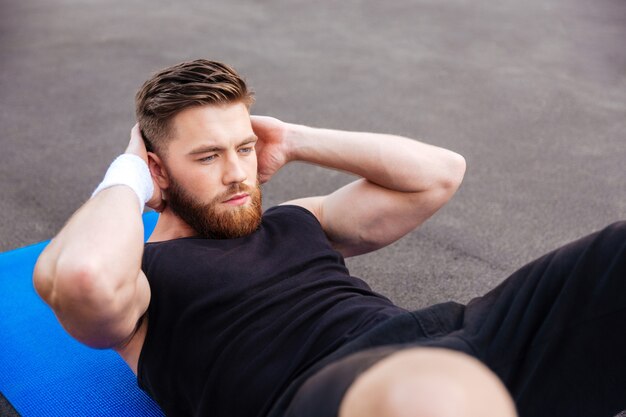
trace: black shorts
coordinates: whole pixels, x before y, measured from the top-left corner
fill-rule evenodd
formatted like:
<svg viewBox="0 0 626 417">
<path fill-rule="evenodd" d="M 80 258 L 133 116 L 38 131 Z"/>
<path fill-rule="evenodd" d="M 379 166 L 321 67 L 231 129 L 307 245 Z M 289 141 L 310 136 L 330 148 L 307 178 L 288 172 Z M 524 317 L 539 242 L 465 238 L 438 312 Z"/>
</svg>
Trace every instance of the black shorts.
<svg viewBox="0 0 626 417">
<path fill-rule="evenodd" d="M 626 222 L 621 222 L 556 250 L 523 267 L 486 295 L 473 300 L 466 306 L 455 303 L 444 303 L 389 319 L 335 352 L 293 383 L 276 404 L 269 416 L 304 417 L 336 417 L 344 394 L 358 375 L 380 360 L 401 349 L 424 346 L 446 348 L 466 353 L 482 361 L 501 378 L 514 399 L 521 417 L 576 416 L 612 417 L 626 409 Z"/>
</svg>

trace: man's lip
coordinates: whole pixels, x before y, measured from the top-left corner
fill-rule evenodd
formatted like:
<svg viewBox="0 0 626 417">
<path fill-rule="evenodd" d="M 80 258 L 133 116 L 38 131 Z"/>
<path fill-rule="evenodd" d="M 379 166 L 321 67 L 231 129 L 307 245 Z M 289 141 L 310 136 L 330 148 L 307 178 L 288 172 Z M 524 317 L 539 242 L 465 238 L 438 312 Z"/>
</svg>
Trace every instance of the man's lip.
<svg viewBox="0 0 626 417">
<path fill-rule="evenodd" d="M 245 193 L 241 193 L 233 196 L 227 200 L 223 201 L 226 202 L 231 201 L 243 198 L 248 196 L 250 194 Z"/>
</svg>

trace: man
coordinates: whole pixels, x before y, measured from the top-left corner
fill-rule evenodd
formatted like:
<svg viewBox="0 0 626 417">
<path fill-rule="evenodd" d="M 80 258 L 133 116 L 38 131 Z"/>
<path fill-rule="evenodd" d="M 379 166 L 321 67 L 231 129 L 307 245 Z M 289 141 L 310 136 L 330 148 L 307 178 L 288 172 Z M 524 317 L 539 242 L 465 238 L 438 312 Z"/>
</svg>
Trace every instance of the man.
<svg viewBox="0 0 626 417">
<path fill-rule="evenodd" d="M 450 151 L 397 136 L 316 129 L 248 115 L 253 95 L 232 67 L 201 59 L 164 69 L 145 83 L 137 95 L 137 119 L 127 151 L 113 163 L 91 199 L 79 209 L 41 255 L 33 275 L 36 288 L 70 334 L 90 347 L 115 349 L 137 375 L 139 383 L 171 416 L 487 416 L 516 416 L 510 391 L 522 416 L 592 415 L 609 417 L 626 407 L 623 323 L 625 317 L 626 225 L 618 224 L 554 252 L 523 268 L 486 296 L 472 301 L 468 306 L 446 303 L 409 313 L 373 291 L 364 282 L 349 275 L 342 258 L 377 250 L 415 229 L 450 199 L 464 176 L 464 158 Z M 267 182 L 286 163 L 297 160 L 357 174 L 362 178 L 328 195 L 294 200 L 261 213 L 260 183 Z M 141 214 L 144 203 L 162 213 L 151 237 L 144 247 Z"/>
</svg>

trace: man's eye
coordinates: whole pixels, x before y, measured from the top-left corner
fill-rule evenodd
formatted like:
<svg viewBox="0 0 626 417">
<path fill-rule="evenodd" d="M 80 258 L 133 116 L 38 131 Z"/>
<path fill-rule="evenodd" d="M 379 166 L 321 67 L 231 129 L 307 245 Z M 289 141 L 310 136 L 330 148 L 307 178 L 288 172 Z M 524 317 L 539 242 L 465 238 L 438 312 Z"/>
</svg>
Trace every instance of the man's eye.
<svg viewBox="0 0 626 417">
<path fill-rule="evenodd" d="M 253 151 L 254 149 L 254 147 L 247 147 L 239 149 L 240 152 L 245 153 L 249 153 Z"/>
<path fill-rule="evenodd" d="M 213 160 L 218 156 L 214 154 L 199 159 L 200 162 L 209 162 Z"/>
</svg>

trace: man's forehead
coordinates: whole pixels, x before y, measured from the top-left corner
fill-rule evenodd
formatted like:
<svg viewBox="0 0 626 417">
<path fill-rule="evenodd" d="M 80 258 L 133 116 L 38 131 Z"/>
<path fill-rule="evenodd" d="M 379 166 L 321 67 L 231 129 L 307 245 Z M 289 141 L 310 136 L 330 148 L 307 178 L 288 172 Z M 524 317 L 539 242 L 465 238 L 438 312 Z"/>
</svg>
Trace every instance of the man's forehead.
<svg viewBox="0 0 626 417">
<path fill-rule="evenodd" d="M 252 139 L 257 139 L 252 129 L 249 113 L 246 106 L 242 104 L 231 104 L 220 106 L 201 106 L 185 109 L 173 118 L 171 126 L 172 144 L 176 142 L 178 146 L 195 148 L 199 146 L 231 146 Z"/>
</svg>

